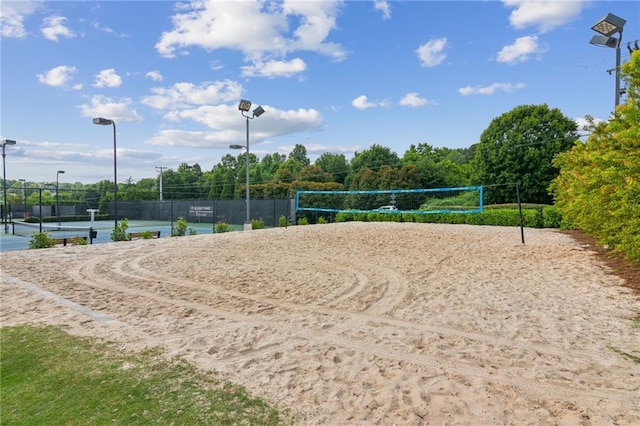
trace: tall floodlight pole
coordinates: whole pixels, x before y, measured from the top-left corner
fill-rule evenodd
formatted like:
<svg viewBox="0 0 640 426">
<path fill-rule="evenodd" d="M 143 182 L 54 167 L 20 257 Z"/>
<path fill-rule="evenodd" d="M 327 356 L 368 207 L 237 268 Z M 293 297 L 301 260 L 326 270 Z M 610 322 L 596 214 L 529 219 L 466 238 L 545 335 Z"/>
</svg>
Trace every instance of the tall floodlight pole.
<svg viewBox="0 0 640 426">
<path fill-rule="evenodd" d="M 6 169 L 5 159 L 6 157 L 6 153 L 5 149 L 7 145 L 15 145 L 17 141 L 8 139 L 3 139 L 2 144 L 2 151 L 3 173 L 3 201 L 4 205 L 2 219 L 4 226 L 5 234 L 9 233 L 8 232 L 8 215 L 7 192 Z"/>
<path fill-rule="evenodd" d="M 113 159 L 114 181 L 114 229 L 117 229 L 118 225 L 118 212 L 117 203 L 118 195 L 117 172 L 117 161 L 116 124 L 114 120 L 100 117 L 98 118 L 93 118 L 93 124 L 100 125 L 112 125 L 113 129 Z"/>
<path fill-rule="evenodd" d="M 239 104 L 238 108 L 246 119 L 246 145 L 230 145 L 230 149 L 240 149 L 245 148 L 246 150 L 245 166 L 246 170 L 246 218 L 244 226 L 244 230 L 251 230 L 252 228 L 250 213 L 250 173 L 249 169 L 250 165 L 249 157 L 250 153 L 249 134 L 249 120 L 258 117 L 264 113 L 265 111 L 260 105 L 252 111 L 252 115 L 250 116 L 244 113 L 249 111 L 252 104 L 250 101 L 242 99 Z"/>
<path fill-rule="evenodd" d="M 64 174 L 66 172 L 63 170 L 58 170 L 56 174 L 56 215 L 58 223 L 58 226 L 61 226 L 61 220 L 59 202 L 59 176 L 60 174 Z"/>
<path fill-rule="evenodd" d="M 622 40 L 622 33 L 626 20 L 610 13 L 609 13 L 597 22 L 592 28 L 595 31 L 602 35 L 594 35 L 590 41 L 590 44 L 617 49 L 616 50 L 615 81 L 615 109 L 619 105 L 621 92 L 620 85 L 620 68 L 621 54 L 620 47 Z M 612 37 L 615 33 L 619 33 L 619 38 Z"/>
<path fill-rule="evenodd" d="M 26 187 L 26 179 L 19 179 L 20 183 L 21 181 L 23 185 L 23 194 L 24 206 L 23 219 L 26 219 L 27 217 L 27 206 Z"/>
<path fill-rule="evenodd" d="M 163 201 L 163 170 L 168 168 L 166 167 L 158 166 L 154 167 L 159 170 L 160 174 L 159 185 L 159 197 L 160 201 Z"/>
</svg>

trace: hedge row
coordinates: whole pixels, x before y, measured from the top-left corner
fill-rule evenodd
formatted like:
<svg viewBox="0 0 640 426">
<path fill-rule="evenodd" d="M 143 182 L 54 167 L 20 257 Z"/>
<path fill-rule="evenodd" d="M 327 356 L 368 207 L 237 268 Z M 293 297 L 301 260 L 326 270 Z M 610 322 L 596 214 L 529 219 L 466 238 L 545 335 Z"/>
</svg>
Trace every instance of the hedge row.
<svg viewBox="0 0 640 426">
<path fill-rule="evenodd" d="M 336 215 L 336 222 L 357 221 L 371 222 L 376 221 L 383 221 L 429 223 L 467 224 L 476 225 L 507 226 L 520 226 L 519 208 L 487 208 L 481 213 L 472 214 L 460 213 L 436 214 L 392 213 L 367 212 L 359 213 L 341 212 Z M 539 207 L 522 209 L 522 223 L 524 227 L 541 228 L 555 228 L 570 229 L 571 226 L 563 221 L 562 216 L 556 207 L 552 206 Z"/>
</svg>

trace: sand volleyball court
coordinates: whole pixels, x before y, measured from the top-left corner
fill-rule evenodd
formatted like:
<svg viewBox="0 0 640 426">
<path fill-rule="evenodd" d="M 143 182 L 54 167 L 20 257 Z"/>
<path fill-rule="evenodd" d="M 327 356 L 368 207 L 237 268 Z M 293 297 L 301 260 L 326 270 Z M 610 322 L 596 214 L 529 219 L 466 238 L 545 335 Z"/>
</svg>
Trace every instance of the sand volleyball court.
<svg viewBox="0 0 640 426">
<path fill-rule="evenodd" d="M 551 230 L 525 229 L 526 244 L 522 246 L 518 228 L 398 223 L 358 223 L 354 222 L 241 232 L 2 253 L 1 324 L 58 324 L 73 334 L 103 338 L 132 350 L 160 346 L 168 356 L 185 358 L 202 369 L 212 370 L 294 414 L 299 425 L 640 425 L 640 365 L 632 359 L 640 356 L 640 326 L 631 319 L 640 315 L 640 300 L 587 249 L 569 236 Z"/>
</svg>

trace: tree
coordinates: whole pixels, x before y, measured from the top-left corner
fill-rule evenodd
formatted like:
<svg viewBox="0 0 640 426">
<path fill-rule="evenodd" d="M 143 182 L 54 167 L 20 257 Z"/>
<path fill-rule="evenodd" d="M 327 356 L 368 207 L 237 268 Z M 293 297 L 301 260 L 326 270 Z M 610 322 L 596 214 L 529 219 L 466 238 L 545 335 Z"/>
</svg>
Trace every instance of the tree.
<svg viewBox="0 0 640 426">
<path fill-rule="evenodd" d="M 400 160 L 397 154 L 391 151 L 390 148 L 375 144 L 370 147 L 370 148 L 359 153 L 355 153 L 351 163 L 353 173 L 357 173 L 361 168 L 366 167 L 377 171 L 382 165 L 388 165 L 394 167 L 399 167 L 400 163 Z"/>
<path fill-rule="evenodd" d="M 307 156 L 307 151 L 305 146 L 297 143 L 289 155 L 288 160 L 294 160 L 298 162 L 303 166 L 306 166 L 310 164 L 310 160 Z"/>
<path fill-rule="evenodd" d="M 301 181 L 320 182 L 333 182 L 333 176 L 329 173 L 326 172 L 319 167 L 314 165 L 309 165 L 304 167 L 303 167 L 297 176 L 297 180 Z"/>
<path fill-rule="evenodd" d="M 349 165 L 344 154 L 324 153 L 313 163 L 326 172 L 331 174 L 336 182 L 343 184 L 350 169 Z"/>
<path fill-rule="evenodd" d="M 562 213 L 564 219 L 593 236 L 600 242 L 609 246 L 624 254 L 630 259 L 640 262 L 640 51 L 634 51 L 629 62 L 623 65 L 622 72 L 627 83 L 627 100 L 617 108 L 614 116 L 608 123 L 592 124 L 592 133 L 585 143 L 578 143 L 568 152 L 558 155 L 554 164 L 560 168 L 560 173 L 551 186 L 557 206 Z"/>
<path fill-rule="evenodd" d="M 198 163 L 196 163 L 192 166 L 184 162 L 179 165 L 177 172 L 178 177 L 179 175 L 179 180 L 182 187 L 178 195 L 174 198 L 185 199 L 199 199 L 202 195 L 202 170 Z"/>
<path fill-rule="evenodd" d="M 144 178 L 134 184 L 130 179 L 124 187 L 120 187 L 118 195 L 119 200 L 128 201 L 151 200 L 155 200 L 159 198 L 158 183 L 155 178 Z"/>
<path fill-rule="evenodd" d="M 271 155 L 267 155 L 260 160 L 260 164 L 262 175 L 262 179 L 264 182 L 273 180 L 274 176 L 280 165 L 286 161 L 286 157 L 284 154 L 274 153 Z"/>
<path fill-rule="evenodd" d="M 416 146 L 412 145 L 405 153 L 402 160 L 403 164 L 415 166 L 420 178 L 419 186 L 426 188 L 435 188 L 465 186 L 470 183 L 470 175 L 471 167 L 469 161 L 472 157 L 469 153 L 468 149 L 435 148 L 425 143 L 421 143 Z"/>
<path fill-rule="evenodd" d="M 205 185 L 208 189 L 207 198 L 212 199 L 231 199 L 234 197 L 235 183 L 235 174 L 233 170 L 227 167 L 221 166 L 216 166 L 210 174 L 206 174 Z"/>
<path fill-rule="evenodd" d="M 296 161 L 292 161 L 288 160 L 279 166 L 274 176 L 273 181 L 277 183 L 283 183 L 289 182 L 289 183 L 294 181 L 297 174 L 301 169 L 301 165 Z"/>
<path fill-rule="evenodd" d="M 522 105 L 492 120 L 489 126 L 482 134 L 473 159 L 474 178 L 477 183 L 489 187 L 484 191 L 486 204 L 514 202 L 515 198 L 514 184 L 519 182 L 521 186 L 521 201 L 533 203 L 552 203 L 552 198 L 548 192 L 549 183 L 558 175 L 558 169 L 552 163 L 554 156 L 571 148 L 578 138 L 576 121 L 564 116 L 558 109 L 551 109 L 544 103 L 543 105 Z"/>
</svg>

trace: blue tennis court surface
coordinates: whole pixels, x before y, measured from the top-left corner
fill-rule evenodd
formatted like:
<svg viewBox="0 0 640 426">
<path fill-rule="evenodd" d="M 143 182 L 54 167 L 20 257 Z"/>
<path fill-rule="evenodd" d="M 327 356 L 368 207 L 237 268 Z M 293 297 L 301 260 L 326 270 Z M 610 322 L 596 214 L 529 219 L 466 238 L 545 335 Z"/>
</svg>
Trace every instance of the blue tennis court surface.
<svg viewBox="0 0 640 426">
<path fill-rule="evenodd" d="M 93 222 L 88 221 L 84 222 L 65 222 L 61 225 L 67 226 L 92 227 L 97 231 L 97 238 L 93 239 L 93 244 L 112 242 L 111 238 L 111 234 L 114 228 L 114 221 L 97 221 Z M 160 231 L 160 237 L 165 238 L 171 236 L 172 223 L 163 221 L 143 221 L 129 220 L 129 226 L 126 232 Z M 8 233 L 4 233 L 4 227 L 0 228 L 0 251 L 27 250 L 31 239 L 27 236 L 12 235 L 12 225 L 8 225 Z M 209 234 L 214 233 L 214 226 L 210 223 L 188 223 L 188 228 L 193 228 L 197 234 Z M 239 227 L 232 226 L 233 230 L 242 228 L 241 224 Z M 78 233 L 78 236 L 87 234 L 84 233 Z M 46 225 L 56 225 L 50 223 Z M 173 226 L 177 224 L 174 221 Z M 72 235 L 64 235 L 68 237 Z"/>
</svg>

